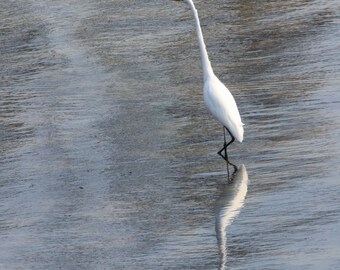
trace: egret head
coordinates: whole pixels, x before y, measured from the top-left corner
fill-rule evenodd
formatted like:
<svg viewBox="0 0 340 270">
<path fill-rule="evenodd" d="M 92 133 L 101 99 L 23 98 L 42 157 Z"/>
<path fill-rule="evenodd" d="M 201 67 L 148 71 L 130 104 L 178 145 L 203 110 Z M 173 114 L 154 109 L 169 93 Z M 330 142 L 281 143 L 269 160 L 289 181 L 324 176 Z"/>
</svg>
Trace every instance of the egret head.
<svg viewBox="0 0 340 270">
<path fill-rule="evenodd" d="M 183 2 L 187 4 L 193 4 L 193 1 L 191 0 L 172 0 L 178 2 Z"/>
</svg>

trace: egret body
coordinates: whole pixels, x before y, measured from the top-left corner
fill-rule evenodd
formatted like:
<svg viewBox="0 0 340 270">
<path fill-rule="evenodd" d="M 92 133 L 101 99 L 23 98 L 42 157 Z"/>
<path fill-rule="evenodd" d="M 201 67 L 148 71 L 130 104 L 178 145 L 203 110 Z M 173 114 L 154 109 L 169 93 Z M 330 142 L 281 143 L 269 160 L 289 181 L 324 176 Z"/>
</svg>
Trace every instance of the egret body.
<svg viewBox="0 0 340 270">
<path fill-rule="evenodd" d="M 204 40 L 197 11 L 192 0 L 182 0 L 189 5 L 194 16 L 202 64 L 204 83 L 204 103 L 213 116 L 223 125 L 224 135 L 224 147 L 218 152 L 228 163 L 227 148 L 235 139 L 240 142 L 242 142 L 244 133 L 243 124 L 235 101 L 231 93 L 227 88 L 217 77 L 214 73 L 209 59 Z M 226 142 L 225 130 L 227 130 L 231 137 L 231 141 Z M 224 149 L 224 157 L 222 153 Z"/>
</svg>

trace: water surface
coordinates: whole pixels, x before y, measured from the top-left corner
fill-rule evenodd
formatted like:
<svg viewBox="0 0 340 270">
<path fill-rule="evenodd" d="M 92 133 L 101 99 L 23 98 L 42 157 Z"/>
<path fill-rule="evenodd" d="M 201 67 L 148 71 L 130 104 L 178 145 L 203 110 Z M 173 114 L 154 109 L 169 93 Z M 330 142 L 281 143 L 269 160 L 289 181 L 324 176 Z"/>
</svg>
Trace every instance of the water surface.
<svg viewBox="0 0 340 270">
<path fill-rule="evenodd" d="M 0 269 L 336 269 L 339 264 L 340 244 L 339 161 L 339 119 L 340 31 L 339 2 L 334 0 L 318 1 L 196 1 L 208 50 L 215 73 L 233 93 L 246 126 L 244 143 L 231 145 L 230 156 L 234 163 L 246 170 L 248 178 L 237 175 L 229 185 L 224 161 L 215 153 L 222 147 L 223 134 L 221 127 L 204 108 L 200 59 L 192 16 L 185 4 L 174 1 L 86 1 L 2 1 L 0 10 Z M 232 217 L 223 224 L 219 216 Z"/>
</svg>

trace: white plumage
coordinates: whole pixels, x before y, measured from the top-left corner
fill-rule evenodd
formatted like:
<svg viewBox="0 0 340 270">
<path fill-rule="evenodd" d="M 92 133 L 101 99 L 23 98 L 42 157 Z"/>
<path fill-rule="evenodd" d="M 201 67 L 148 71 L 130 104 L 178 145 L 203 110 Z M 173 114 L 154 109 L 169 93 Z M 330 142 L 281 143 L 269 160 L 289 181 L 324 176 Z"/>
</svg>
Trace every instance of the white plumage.
<svg viewBox="0 0 340 270">
<path fill-rule="evenodd" d="M 204 78 L 204 101 L 207 108 L 212 114 L 231 134 L 237 141 L 242 142 L 243 140 L 243 124 L 235 101 L 232 95 L 225 85 L 217 78 L 212 69 L 211 64 L 206 49 L 197 11 L 192 0 L 184 0 L 190 7 L 194 15 L 200 51 Z M 226 141 L 224 149 L 226 152 Z"/>
<path fill-rule="evenodd" d="M 205 80 L 204 87 L 204 100 L 205 104 L 208 109 L 216 119 L 226 127 L 239 142 L 243 142 L 243 132 L 244 134 L 243 124 L 235 101 L 232 95 L 229 90 L 225 87 L 214 74 Z"/>
</svg>

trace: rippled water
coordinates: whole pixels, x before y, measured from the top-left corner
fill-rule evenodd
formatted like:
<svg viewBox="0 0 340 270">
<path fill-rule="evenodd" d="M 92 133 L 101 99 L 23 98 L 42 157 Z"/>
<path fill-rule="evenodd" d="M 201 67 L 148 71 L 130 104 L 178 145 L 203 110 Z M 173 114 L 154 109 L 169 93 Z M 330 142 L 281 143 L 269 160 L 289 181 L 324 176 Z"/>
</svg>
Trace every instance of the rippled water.
<svg viewBox="0 0 340 270">
<path fill-rule="evenodd" d="M 225 164 L 216 153 L 222 146 L 223 135 L 221 126 L 210 117 L 203 104 L 201 67 L 193 20 L 186 4 L 174 1 L 108 1 L 104 0 L 40 1 L 19 0 L 0 2 L 0 269 L 336 269 L 340 264 L 339 140 L 340 6 L 337 0 L 305 1 L 299 0 L 273 1 L 196 1 L 209 54 L 216 74 L 233 93 L 246 126 L 244 143 L 231 145 L 230 156 L 240 169 L 232 181 L 228 182 Z"/>
</svg>

